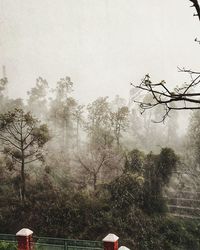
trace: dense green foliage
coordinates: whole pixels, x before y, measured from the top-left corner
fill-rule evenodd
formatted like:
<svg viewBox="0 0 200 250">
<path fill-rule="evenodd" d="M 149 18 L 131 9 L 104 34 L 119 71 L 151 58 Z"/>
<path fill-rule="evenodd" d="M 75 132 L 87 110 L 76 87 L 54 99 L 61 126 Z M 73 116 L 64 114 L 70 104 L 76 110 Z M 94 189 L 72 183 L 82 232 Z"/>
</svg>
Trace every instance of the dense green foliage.
<svg viewBox="0 0 200 250">
<path fill-rule="evenodd" d="M 1 213 L 2 217 L 0 227 L 3 232 L 15 233 L 20 228 L 24 226 L 32 229 L 39 235 L 57 237 L 61 237 L 81 239 L 96 239 L 101 240 L 107 233 L 112 232 L 120 236 L 120 243 L 128 246 L 133 249 L 167 249 L 191 249 L 195 250 L 199 249 L 200 221 L 193 221 L 171 218 L 164 215 L 158 215 L 150 216 L 134 205 L 124 208 L 113 205 L 117 203 L 107 196 L 107 198 L 93 197 L 89 196 L 84 193 L 72 193 L 64 194 L 60 191 L 56 191 L 48 185 L 43 188 L 50 190 L 45 195 L 40 193 L 35 193 L 35 197 L 25 205 L 15 204 L 10 205 L 8 210 Z"/>
<path fill-rule="evenodd" d="M 139 118 L 137 110 L 129 109 L 125 100 L 117 96 L 113 101 L 109 101 L 108 97 L 100 97 L 86 107 L 79 105 L 72 95 L 73 84 L 69 77 L 61 78 L 53 90 L 51 98 L 47 99 L 48 86 L 47 81 L 40 77 L 29 93 L 26 106 L 21 99 L 11 100 L 3 94 L 3 86 L 0 90 L 0 142 L 0 233 L 9 233 L 14 234 L 20 229 L 24 227 L 32 229 L 36 235 L 45 236 L 95 240 L 100 240 L 109 233 L 116 233 L 120 238 L 120 244 L 136 250 L 158 249 L 162 250 L 199 249 L 200 222 L 173 218 L 167 214 L 167 206 L 164 197 L 164 190 L 170 183 L 173 172 L 180 169 L 180 159 L 172 148 L 178 148 L 179 139 L 173 127 L 173 140 L 171 140 L 171 128 L 172 124 L 168 123 L 165 129 L 151 123 L 151 119 L 159 116 L 160 110 L 156 110 L 144 119 Z M 190 136 L 191 142 L 196 146 L 190 149 L 198 151 L 198 129 L 191 129 L 194 135 Z M 12 246 L 1 243 L 2 250 Z M 158 145 L 162 145 L 159 150 Z"/>
<path fill-rule="evenodd" d="M 22 227 L 26 227 L 30 228 L 38 235 L 42 236 L 63 237 L 68 238 L 101 240 L 107 233 L 111 232 L 120 236 L 120 243 L 125 245 L 133 249 L 143 250 L 156 249 L 164 250 L 185 249 L 199 249 L 200 221 L 192 221 L 172 218 L 165 215 L 165 203 L 162 197 L 162 188 L 168 181 L 172 171 L 176 166 L 178 158 L 171 149 L 165 148 L 157 155 L 150 154 L 146 155 L 138 150 L 135 150 L 129 153 L 122 174 L 110 182 L 110 183 L 99 185 L 95 191 L 88 192 L 85 188 L 77 190 L 74 185 L 64 176 L 65 182 L 61 182 L 59 187 L 51 176 L 43 170 L 43 174 L 34 181 L 29 182 L 27 188 L 28 195 L 25 203 L 19 203 L 17 199 L 13 199 L 15 191 L 10 188 L 9 192 L 14 194 L 7 198 L 7 194 L 1 192 L 1 196 L 3 203 L 0 212 L 0 233 L 14 233 Z M 154 174 L 148 176 L 150 166 Z M 10 177 L 6 178 L 4 182 L 5 186 Z M 155 198 L 155 190 L 157 190 L 157 194 Z M 168 161 L 168 165 L 164 164 Z"/>
</svg>

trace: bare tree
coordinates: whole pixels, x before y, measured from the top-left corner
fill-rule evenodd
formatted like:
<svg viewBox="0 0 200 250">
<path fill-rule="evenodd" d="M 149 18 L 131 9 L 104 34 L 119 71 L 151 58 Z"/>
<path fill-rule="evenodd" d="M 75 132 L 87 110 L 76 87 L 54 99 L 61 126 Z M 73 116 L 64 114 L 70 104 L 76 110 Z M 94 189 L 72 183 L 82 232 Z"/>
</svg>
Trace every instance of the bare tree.
<svg viewBox="0 0 200 250">
<path fill-rule="evenodd" d="M 83 151 L 79 150 L 81 152 L 75 156 L 78 164 L 80 168 L 79 169 L 79 175 L 81 175 L 81 178 L 85 177 L 87 184 L 88 184 L 92 187 L 93 191 L 96 191 L 97 189 L 98 184 L 106 183 L 117 176 L 121 173 L 121 169 L 123 164 L 124 156 L 123 154 L 116 154 L 116 153 L 113 149 L 106 147 L 100 147 L 94 148 L 90 149 L 88 148 Z"/>
<path fill-rule="evenodd" d="M 138 103 L 141 109 L 141 113 L 148 109 L 150 109 L 162 104 L 164 112 L 162 120 L 163 122 L 171 110 L 188 110 L 200 109 L 200 92 L 197 92 L 197 87 L 200 83 L 200 72 L 196 72 L 189 70 L 179 68 L 180 72 L 188 73 L 191 79 L 190 83 L 185 85 L 181 87 L 176 87 L 175 89 L 171 90 L 168 88 L 166 83 L 163 79 L 160 83 L 152 83 L 149 75 L 147 74 L 144 78 L 139 85 L 135 85 L 131 84 L 133 86 L 137 89 L 141 90 L 144 94 L 149 93 L 152 97 L 151 101 L 147 102 L 146 103 L 144 99 L 140 101 L 134 99 L 135 102 Z"/>
<path fill-rule="evenodd" d="M 191 79 L 189 83 L 171 90 L 163 79 L 160 83 L 153 83 L 151 82 L 149 74 L 146 75 L 139 85 L 130 84 L 140 91 L 139 92 L 140 94 L 142 90 L 143 94 L 149 93 L 152 97 L 152 101 L 146 102 L 140 99 L 138 102 L 137 98 L 133 98 L 135 102 L 138 103 L 141 109 L 142 114 L 145 110 L 153 108 L 162 104 L 164 112 L 163 117 L 160 122 L 164 121 L 168 115 L 171 110 L 191 110 L 200 109 L 200 93 L 197 89 L 200 84 L 200 73 L 189 69 L 182 68 L 178 68 L 179 72 L 188 73 Z M 188 0 L 194 4 L 190 7 L 195 7 L 196 13 L 193 15 L 198 17 L 200 21 L 200 8 L 198 0 Z M 194 41 L 199 42 L 197 38 Z"/>
</svg>

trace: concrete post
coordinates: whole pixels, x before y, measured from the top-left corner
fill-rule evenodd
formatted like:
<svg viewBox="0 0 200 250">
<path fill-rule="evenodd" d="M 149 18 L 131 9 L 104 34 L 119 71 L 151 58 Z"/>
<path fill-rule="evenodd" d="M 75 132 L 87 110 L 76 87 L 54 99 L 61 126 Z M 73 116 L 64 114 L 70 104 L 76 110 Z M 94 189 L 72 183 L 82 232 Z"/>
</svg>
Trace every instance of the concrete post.
<svg viewBox="0 0 200 250">
<path fill-rule="evenodd" d="M 18 248 L 16 249 L 21 250 L 31 250 L 33 249 L 33 245 L 32 242 L 33 244 L 32 238 L 33 232 L 30 230 L 26 228 L 21 229 L 18 233 L 17 231 L 16 237 L 17 235 Z"/>
<path fill-rule="evenodd" d="M 130 250 L 130 249 L 124 246 L 122 246 L 117 250 Z"/>
<path fill-rule="evenodd" d="M 118 250 L 118 241 L 119 237 L 114 234 L 108 234 L 103 240 L 104 246 L 104 250 Z"/>
</svg>

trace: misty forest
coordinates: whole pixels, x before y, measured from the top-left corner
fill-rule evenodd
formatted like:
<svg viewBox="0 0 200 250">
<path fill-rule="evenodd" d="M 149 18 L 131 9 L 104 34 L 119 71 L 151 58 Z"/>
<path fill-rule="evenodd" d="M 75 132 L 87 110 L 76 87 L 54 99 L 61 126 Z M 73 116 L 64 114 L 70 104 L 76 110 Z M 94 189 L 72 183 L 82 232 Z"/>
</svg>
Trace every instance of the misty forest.
<svg viewBox="0 0 200 250">
<path fill-rule="evenodd" d="M 78 239 L 100 240 L 106 235 L 111 232 L 119 236 L 121 243 L 132 249 L 145 250 L 151 249 L 170 250 L 196 250 L 200 249 L 200 125 L 199 94 L 195 91 L 198 86 L 200 73 L 183 68 L 178 70 L 189 76 L 186 84 L 170 91 L 164 81 L 158 84 L 153 84 L 148 73 L 140 83 L 123 85 L 130 93 L 129 97 L 125 98 L 116 93 L 115 97 L 103 96 L 95 98 L 90 102 L 82 104 L 75 96 L 77 84 L 70 75 L 62 75 L 58 78 L 53 87 L 49 85 L 49 79 L 39 75 L 24 98 L 14 98 L 9 95 L 10 81 L 4 65 L 2 69 L 0 84 L 0 233 L 15 234 L 19 229 L 26 227 L 32 229 L 37 235 Z M 193 18 L 194 22 L 198 22 L 198 16 Z M 199 10 L 197 5 L 192 10 Z M 195 106 L 188 105 L 194 102 Z M 115 87 L 113 82 L 113 92 Z"/>
</svg>

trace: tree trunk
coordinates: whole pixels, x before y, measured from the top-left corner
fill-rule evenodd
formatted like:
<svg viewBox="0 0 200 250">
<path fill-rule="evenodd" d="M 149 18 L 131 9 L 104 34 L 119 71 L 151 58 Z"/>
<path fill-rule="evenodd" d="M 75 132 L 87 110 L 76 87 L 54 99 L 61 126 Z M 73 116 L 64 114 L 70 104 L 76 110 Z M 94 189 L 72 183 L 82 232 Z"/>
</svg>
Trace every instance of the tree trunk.
<svg viewBox="0 0 200 250">
<path fill-rule="evenodd" d="M 21 190 L 22 198 L 22 202 L 24 202 L 25 198 L 26 187 L 25 172 L 25 168 L 24 157 L 24 153 L 22 150 L 22 156 L 21 171 L 21 187 L 22 185 Z"/>
<path fill-rule="evenodd" d="M 76 132 L 76 141 L 77 151 L 79 148 L 79 121 L 77 121 Z"/>
<path fill-rule="evenodd" d="M 93 186 L 95 192 L 96 190 L 96 186 L 97 180 L 97 176 L 98 175 L 94 174 L 93 179 Z"/>
<path fill-rule="evenodd" d="M 116 140 L 117 138 L 117 147 L 119 150 L 120 145 L 120 141 L 119 136 L 118 134 Z"/>
</svg>

